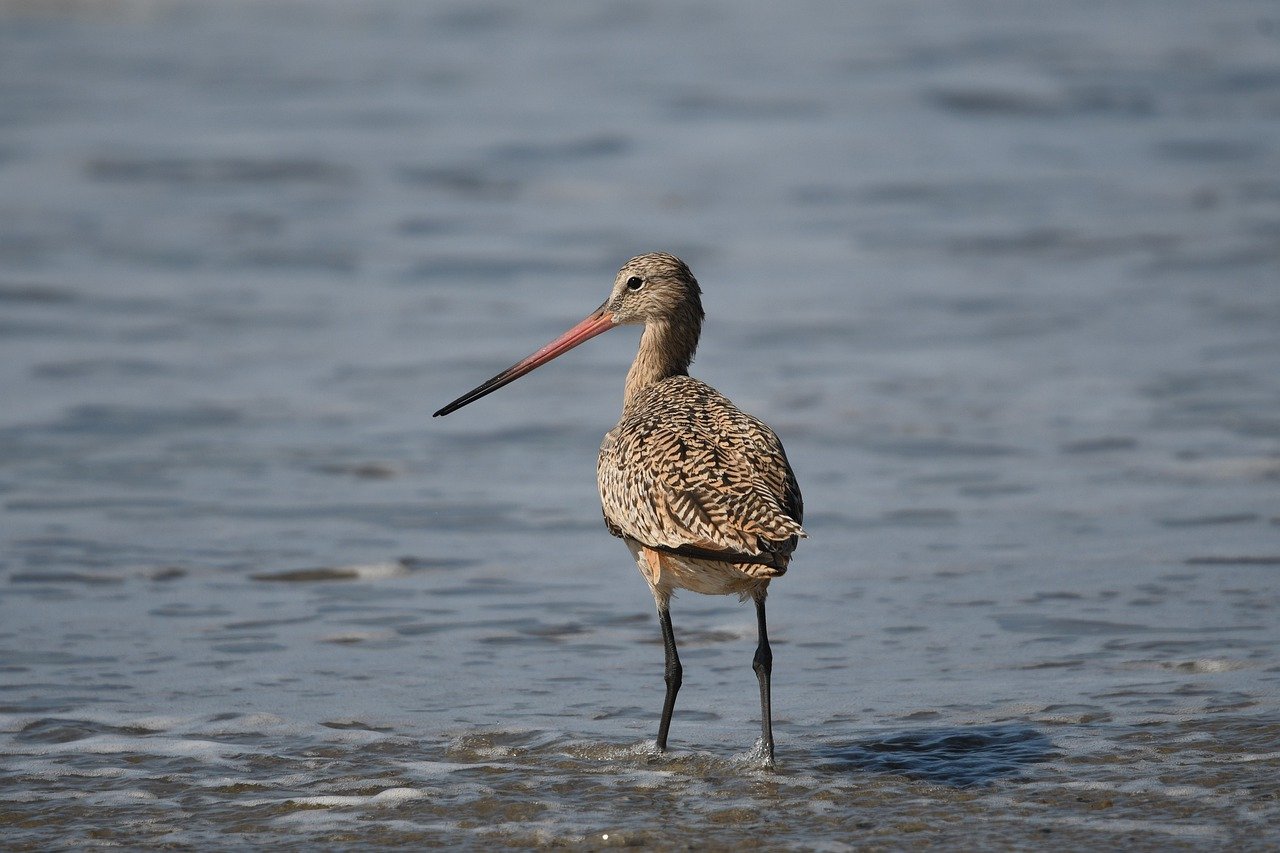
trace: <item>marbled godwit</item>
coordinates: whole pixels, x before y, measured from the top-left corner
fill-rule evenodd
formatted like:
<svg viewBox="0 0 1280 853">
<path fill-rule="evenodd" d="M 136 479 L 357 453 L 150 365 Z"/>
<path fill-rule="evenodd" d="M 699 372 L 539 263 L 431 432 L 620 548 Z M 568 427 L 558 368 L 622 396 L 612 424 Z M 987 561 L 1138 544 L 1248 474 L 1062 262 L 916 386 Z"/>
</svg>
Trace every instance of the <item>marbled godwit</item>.
<svg viewBox="0 0 1280 853">
<path fill-rule="evenodd" d="M 444 416 L 498 389 L 591 338 L 619 325 L 644 325 L 639 350 L 626 378 L 621 420 L 603 439 L 598 462 L 598 483 L 606 525 L 630 550 L 655 597 L 665 649 L 665 696 L 656 747 L 665 752 L 673 708 L 683 678 L 668 606 L 674 589 L 708 594 L 736 594 L 755 600 L 759 643 L 752 663 L 760 688 L 764 760 L 773 761 L 770 684 L 772 657 L 766 629 L 765 602 L 770 580 L 784 574 L 802 531 L 802 496 L 780 441 L 769 426 L 737 409 L 728 399 L 687 373 L 698 343 L 703 315 L 698 284 L 686 264 L 670 254 L 652 253 L 632 258 L 620 269 L 609 297 L 600 308 L 551 343 L 434 413 Z"/>
</svg>

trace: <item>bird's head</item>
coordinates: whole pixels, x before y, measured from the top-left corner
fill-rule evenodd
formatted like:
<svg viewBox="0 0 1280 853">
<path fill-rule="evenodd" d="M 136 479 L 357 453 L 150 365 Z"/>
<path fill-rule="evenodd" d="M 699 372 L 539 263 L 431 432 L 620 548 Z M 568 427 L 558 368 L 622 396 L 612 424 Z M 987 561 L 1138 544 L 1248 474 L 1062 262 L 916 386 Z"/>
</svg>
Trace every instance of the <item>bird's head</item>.
<svg viewBox="0 0 1280 853">
<path fill-rule="evenodd" d="M 632 258 L 623 265 L 617 275 L 609 298 L 601 308 L 611 315 L 616 325 L 631 325 L 668 322 L 681 318 L 687 322 L 694 317 L 699 327 L 703 316 L 699 285 L 687 265 L 677 257 L 664 253 L 648 253 Z"/>
</svg>

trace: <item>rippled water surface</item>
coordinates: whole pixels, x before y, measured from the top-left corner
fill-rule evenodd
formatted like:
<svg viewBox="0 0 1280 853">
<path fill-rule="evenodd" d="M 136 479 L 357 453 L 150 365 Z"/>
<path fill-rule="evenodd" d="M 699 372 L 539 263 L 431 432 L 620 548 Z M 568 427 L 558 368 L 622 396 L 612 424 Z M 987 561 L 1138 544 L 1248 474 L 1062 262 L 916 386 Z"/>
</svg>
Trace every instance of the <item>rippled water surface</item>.
<svg viewBox="0 0 1280 853">
<path fill-rule="evenodd" d="M 657 847 L 1274 849 L 1280 842 L 1280 17 L 1272 2 L 862 4 L 653 3 L 1 3 L 0 15 L 0 826 L 5 848 L 638 845 Z M 779 766 L 759 766 L 753 612 L 732 599 L 682 595 L 672 607 L 686 673 L 667 756 L 652 751 L 662 691 L 662 650 L 647 588 L 601 523 L 593 478 L 597 442 L 615 420 L 635 333 L 617 331 L 444 421 L 429 414 L 594 309 L 627 256 L 656 248 L 680 253 L 702 279 L 709 319 L 696 372 L 781 433 L 805 491 L 810 536 L 770 598 Z"/>
</svg>

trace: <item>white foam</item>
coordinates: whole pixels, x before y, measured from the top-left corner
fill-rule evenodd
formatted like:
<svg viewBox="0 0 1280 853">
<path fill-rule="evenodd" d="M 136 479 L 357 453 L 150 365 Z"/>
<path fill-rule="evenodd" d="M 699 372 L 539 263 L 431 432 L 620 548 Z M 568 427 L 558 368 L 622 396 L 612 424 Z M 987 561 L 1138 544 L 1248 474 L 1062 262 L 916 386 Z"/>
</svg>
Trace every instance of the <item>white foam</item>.
<svg viewBox="0 0 1280 853">
<path fill-rule="evenodd" d="M 375 580 L 408 575 L 408 569 L 400 562 L 389 561 L 376 563 L 341 566 L 338 570 L 353 572 L 360 580 Z"/>
<path fill-rule="evenodd" d="M 402 769 L 419 777 L 433 778 L 443 776 L 454 772 L 479 768 L 506 769 L 515 769 L 514 765 L 501 763 L 484 762 L 476 763 L 468 763 L 425 761 L 415 761 L 400 764 Z"/>
<path fill-rule="evenodd" d="M 414 788 L 398 787 L 384 790 L 376 794 L 371 798 L 370 803 L 378 805 L 393 805 L 408 801 L 426 798 L 428 796 L 426 792 Z"/>
<path fill-rule="evenodd" d="M 1034 787 L 1041 789 L 1061 788 L 1075 790 L 1129 793 L 1148 793 L 1176 799 L 1215 799 L 1220 795 L 1205 787 L 1189 785 L 1169 785 L 1152 778 L 1140 778 L 1114 782 L 1098 781 L 1068 781 L 1045 783 Z"/>
<path fill-rule="evenodd" d="M 1270 752 L 1268 753 L 1250 753 L 1231 756 L 1220 757 L 1216 760 L 1238 763 L 1245 763 L 1280 759 L 1280 752 Z"/>
<path fill-rule="evenodd" d="M 147 775 L 141 771 L 117 767 L 79 768 L 50 761 L 38 759 L 34 760 L 9 762 L 8 768 L 12 775 L 49 780 L 68 777 L 91 778 L 116 778 L 135 777 Z"/>
<path fill-rule="evenodd" d="M 261 754 L 262 750 L 237 744 L 229 744 L 211 741 L 152 736 L 144 737 L 125 737 L 117 735 L 96 735 L 73 741 L 58 743 L 24 743 L 8 745 L 10 754 L 45 755 L 74 753 L 83 754 L 101 754 L 140 753 L 150 755 L 174 757 L 191 757 L 219 763 L 233 763 L 229 757 L 247 754 Z"/>
<path fill-rule="evenodd" d="M 1092 816 L 1065 815 L 1052 817 L 1034 817 L 1029 819 L 1031 823 L 1077 827 L 1101 832 L 1122 833 L 1158 833 L 1167 835 L 1200 838 L 1215 838 L 1223 835 L 1223 830 L 1216 826 L 1161 822 L 1119 818 L 1109 819 Z"/>
<path fill-rule="evenodd" d="M 677 778 L 677 774 L 671 771 L 661 770 L 638 770 L 627 773 L 622 777 L 628 782 L 639 788 L 663 788 L 669 786 L 673 779 Z"/>
<path fill-rule="evenodd" d="M 372 795 L 322 795 L 306 797 L 291 797 L 286 801 L 294 804 L 327 807 L 373 806 L 380 807 L 394 806 L 404 802 L 425 798 L 429 795 L 424 791 L 413 788 L 398 787 L 384 790 Z"/>
</svg>

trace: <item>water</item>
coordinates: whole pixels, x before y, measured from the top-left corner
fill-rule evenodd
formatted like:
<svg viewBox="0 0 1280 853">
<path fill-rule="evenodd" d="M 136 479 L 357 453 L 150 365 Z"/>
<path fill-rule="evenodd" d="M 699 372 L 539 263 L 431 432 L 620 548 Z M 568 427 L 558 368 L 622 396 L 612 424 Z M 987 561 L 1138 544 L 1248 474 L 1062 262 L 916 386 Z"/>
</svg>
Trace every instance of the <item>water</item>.
<svg viewBox="0 0 1280 853">
<path fill-rule="evenodd" d="M 0 7 L 0 816 L 6 848 L 523 845 L 852 848 L 1272 848 L 1280 842 L 1280 500 L 1280 18 L 1270 2 L 984 5 L 652 3 L 622 5 L 7 3 Z M 651 599 L 623 548 L 604 531 L 594 490 L 594 449 L 616 417 L 635 334 L 617 331 L 442 422 L 429 414 L 594 309 L 623 259 L 654 248 L 682 254 L 702 280 L 709 319 L 696 372 L 780 432 L 805 491 L 810 537 L 771 596 L 778 768 L 759 767 L 753 612 L 731 599 L 682 595 L 672 607 L 686 672 L 668 756 L 653 755 L 663 661 Z"/>
</svg>

